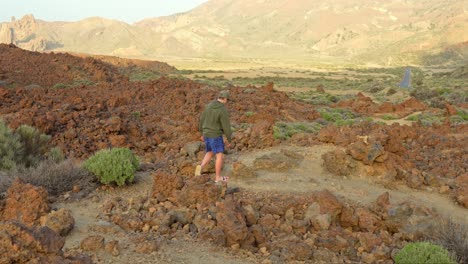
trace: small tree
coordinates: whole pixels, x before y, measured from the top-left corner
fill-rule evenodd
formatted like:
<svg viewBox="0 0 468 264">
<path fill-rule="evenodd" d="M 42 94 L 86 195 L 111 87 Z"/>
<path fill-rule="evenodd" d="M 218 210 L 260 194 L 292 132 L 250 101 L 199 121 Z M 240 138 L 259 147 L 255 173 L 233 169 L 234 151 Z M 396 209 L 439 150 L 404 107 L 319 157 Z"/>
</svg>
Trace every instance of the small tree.
<svg viewBox="0 0 468 264">
<path fill-rule="evenodd" d="M 22 146 L 18 139 L 8 127 L 3 120 L 0 120 L 0 170 L 10 170 L 16 167 L 18 149 Z"/>
<path fill-rule="evenodd" d="M 408 243 L 395 257 L 395 264 L 411 264 L 415 263 L 426 264 L 456 264 L 456 262 L 450 257 L 449 252 L 445 249 L 437 245 L 432 244 L 427 242 Z"/>
<path fill-rule="evenodd" d="M 102 184 L 109 184 L 115 182 L 119 186 L 133 182 L 135 173 L 139 166 L 139 161 L 132 151 L 127 148 L 115 148 L 108 150 L 110 149 L 101 150 L 88 159 L 84 164 L 84 168 L 96 175 Z"/>
<path fill-rule="evenodd" d="M 17 128 L 15 132 L 21 145 L 21 146 L 18 150 L 18 162 L 27 167 L 36 167 L 40 162 L 46 158 L 46 154 L 49 152 L 50 148 L 49 144 L 51 137 L 47 135 L 43 134 L 38 130 L 36 128 L 25 125 L 21 125 L 21 126 Z"/>
</svg>

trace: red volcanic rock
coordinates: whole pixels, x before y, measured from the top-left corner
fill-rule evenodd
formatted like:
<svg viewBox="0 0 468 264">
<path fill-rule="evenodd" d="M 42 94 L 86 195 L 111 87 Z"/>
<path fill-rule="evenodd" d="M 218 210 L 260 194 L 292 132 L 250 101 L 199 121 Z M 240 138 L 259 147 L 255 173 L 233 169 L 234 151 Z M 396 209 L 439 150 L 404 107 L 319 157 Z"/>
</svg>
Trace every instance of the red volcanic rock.
<svg viewBox="0 0 468 264">
<path fill-rule="evenodd" d="M 468 174 L 465 174 L 465 175 L 457 177 L 456 182 L 455 180 L 456 188 L 456 198 L 459 203 L 466 208 L 468 208 Z"/>
<path fill-rule="evenodd" d="M 106 132 L 119 132 L 121 129 L 122 125 L 122 121 L 120 117 L 116 116 L 113 116 L 106 120 L 105 124 L 106 128 Z"/>
<path fill-rule="evenodd" d="M 350 207 L 343 207 L 342 212 L 340 218 L 340 222 L 342 227 L 346 228 L 351 227 L 357 228 L 359 223 L 359 219 L 357 215 L 355 213 L 354 209 Z"/>
<path fill-rule="evenodd" d="M 378 197 L 374 203 L 374 210 L 377 212 L 386 212 L 390 206 L 390 195 L 388 192 L 384 192 L 386 193 L 383 193 L 379 196 Z"/>
<path fill-rule="evenodd" d="M 453 105 L 447 104 L 445 106 L 447 113 L 448 117 L 449 116 L 457 115 L 457 110 Z"/>
<path fill-rule="evenodd" d="M 377 143 L 367 144 L 365 142 L 359 141 L 357 142 L 352 144 L 348 146 L 347 151 L 355 160 L 363 161 L 362 162 L 367 165 L 372 165 L 374 161 L 378 160 L 377 159 L 385 154 L 385 151 L 381 144 Z"/>
<path fill-rule="evenodd" d="M 46 190 L 42 187 L 36 187 L 30 184 L 25 184 L 19 179 L 17 179 L 8 190 L 6 202 L 1 217 L 3 221 L 14 220 L 19 221 L 28 226 L 32 226 L 38 224 L 40 218 L 50 212 L 50 208 L 48 202 L 48 195 Z"/>
<path fill-rule="evenodd" d="M 94 236 L 89 236 L 82 240 L 80 244 L 81 249 L 85 250 L 86 251 L 97 251 L 104 248 L 104 241 L 105 241 L 104 237 L 103 237 L 99 235 L 92 235 Z"/>
<path fill-rule="evenodd" d="M 130 84 L 126 82 L 111 83 L 101 82 L 95 85 L 77 88 L 57 89 L 27 89 L 19 88 L 6 90 L 0 114 L 11 127 L 15 128 L 22 124 L 38 126 L 52 136 L 52 144 L 61 146 L 65 154 L 80 158 L 86 158 L 100 148 L 121 145 L 131 148 L 138 154 L 167 157 L 169 151 L 179 151 L 182 146 L 197 139 L 198 120 L 204 106 L 217 96 L 218 90 L 209 88 L 203 88 L 200 84 L 190 81 L 161 78 L 154 81 Z M 233 87 L 229 90 L 233 99 L 228 106 L 233 125 L 246 124 L 241 127 L 236 127 L 235 140 L 235 149 L 244 150 L 267 147 L 278 143 L 273 136 L 273 126 L 278 120 L 311 121 L 319 116 L 310 105 L 290 99 L 284 92 L 256 90 L 255 97 L 243 92 L 245 88 Z M 253 112 L 252 116 L 248 117 L 245 112 Z M 114 135 L 125 136 L 125 144 L 122 138 Z"/>
<path fill-rule="evenodd" d="M 263 92 L 273 92 L 274 90 L 274 83 L 271 82 L 269 83 L 265 86 L 262 89 Z"/>
<path fill-rule="evenodd" d="M 123 135 L 110 135 L 109 137 L 109 141 L 112 147 L 124 147 L 126 144 L 126 137 Z"/>
<path fill-rule="evenodd" d="M 320 206 L 320 213 L 323 214 L 328 214 L 331 216 L 332 220 L 336 219 L 339 214 L 340 214 L 343 207 L 341 203 L 338 200 L 331 192 L 327 190 L 325 190 L 314 193 L 314 197 L 317 202 Z"/>
<path fill-rule="evenodd" d="M 87 256 L 81 255 L 64 257 L 62 249 L 66 240 L 47 227 L 35 228 L 29 228 L 17 222 L 0 222 L 0 263 L 81 263 L 85 264 L 92 263 L 91 259 Z"/>
<path fill-rule="evenodd" d="M 68 85 L 81 85 L 76 81 L 101 82 L 117 81 L 125 78 L 119 73 L 117 68 L 101 61 L 90 58 L 83 59 L 67 54 L 56 53 L 50 54 L 28 51 L 12 46 L 1 44 L 0 49 L 1 58 L 0 59 L 0 72 L 4 73 L 4 79 L 12 83 L 19 85 L 28 85 L 35 84 L 44 87 L 52 87 L 58 84 L 65 87 Z"/>
<path fill-rule="evenodd" d="M 200 176 L 194 177 L 185 183 L 185 185 L 177 195 L 177 202 L 182 205 L 187 206 L 195 206 L 196 204 L 200 204 L 203 206 L 207 206 L 214 205 L 220 198 L 224 197 L 225 190 L 225 186 L 217 184 L 210 179 L 210 175 L 204 175 Z"/>
<path fill-rule="evenodd" d="M 356 214 L 358 218 L 358 222 L 359 226 L 362 230 L 370 232 L 374 232 L 377 228 L 380 221 L 379 217 L 376 215 L 367 210 L 362 208 L 358 208 L 356 211 Z"/>
<path fill-rule="evenodd" d="M 42 225 L 48 227 L 54 231 L 58 234 L 62 236 L 66 236 L 73 228 L 75 223 L 75 221 L 69 209 L 60 208 L 59 210 L 50 212 L 48 215 L 43 218 Z"/>
<path fill-rule="evenodd" d="M 177 175 L 173 175 L 169 174 L 159 171 L 153 175 L 153 197 L 157 198 L 160 201 L 164 201 L 168 199 L 174 199 L 175 195 L 176 195 L 177 191 L 181 190 L 184 185 L 183 178 Z"/>
<path fill-rule="evenodd" d="M 218 227 L 222 229 L 226 237 L 227 246 L 235 245 L 236 243 L 241 244 L 247 237 L 248 233 L 248 229 L 245 220 L 245 218 L 240 209 L 238 204 L 232 199 L 227 199 L 222 202 L 217 203 L 216 207 L 217 211 L 216 218 Z"/>
<path fill-rule="evenodd" d="M 395 106 L 395 111 L 398 112 L 409 112 L 422 111 L 428 108 L 427 107 L 425 104 L 413 97 L 411 97 L 411 98 Z"/>
<path fill-rule="evenodd" d="M 366 96 L 361 93 L 358 93 L 355 99 L 345 100 L 339 102 L 332 106 L 343 108 L 348 108 L 355 112 L 364 114 L 381 113 L 395 113 L 398 115 L 404 116 L 410 113 L 417 111 L 422 111 L 428 108 L 426 105 L 413 97 L 400 104 L 394 105 L 390 103 L 385 102 L 379 105 L 373 102 L 371 98 Z"/>
<path fill-rule="evenodd" d="M 370 232 L 363 232 L 365 233 L 360 233 L 357 235 L 360 244 L 366 252 L 372 252 L 373 249 L 381 245 L 383 241 L 382 240 L 380 237 Z"/>
<path fill-rule="evenodd" d="M 326 153 L 322 155 L 323 163 L 323 167 L 328 171 L 336 175 L 345 176 L 352 174 L 355 170 L 356 165 L 354 160 L 342 150 L 335 150 Z"/>
</svg>

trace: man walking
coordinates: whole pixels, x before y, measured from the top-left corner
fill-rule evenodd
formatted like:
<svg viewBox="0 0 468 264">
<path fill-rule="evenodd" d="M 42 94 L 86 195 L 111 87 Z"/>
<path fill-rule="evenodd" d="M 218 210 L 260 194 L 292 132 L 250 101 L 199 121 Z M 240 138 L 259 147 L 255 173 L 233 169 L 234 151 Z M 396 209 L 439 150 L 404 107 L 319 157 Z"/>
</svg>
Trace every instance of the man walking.
<svg viewBox="0 0 468 264">
<path fill-rule="evenodd" d="M 223 153 L 225 149 L 223 138 L 223 133 L 226 137 L 228 142 L 226 147 L 231 147 L 232 133 L 228 112 L 225 106 L 229 99 L 229 92 L 225 90 L 219 93 L 217 100 L 215 100 L 206 105 L 199 122 L 199 131 L 202 133 L 201 140 L 205 142 L 206 149 L 206 153 L 200 165 L 197 165 L 195 172 L 195 176 L 200 176 L 202 168 L 208 164 L 213 156 L 216 156 L 215 170 L 216 174 L 215 182 L 227 181 L 228 177 L 221 175 L 223 164 L 224 155 Z"/>
</svg>

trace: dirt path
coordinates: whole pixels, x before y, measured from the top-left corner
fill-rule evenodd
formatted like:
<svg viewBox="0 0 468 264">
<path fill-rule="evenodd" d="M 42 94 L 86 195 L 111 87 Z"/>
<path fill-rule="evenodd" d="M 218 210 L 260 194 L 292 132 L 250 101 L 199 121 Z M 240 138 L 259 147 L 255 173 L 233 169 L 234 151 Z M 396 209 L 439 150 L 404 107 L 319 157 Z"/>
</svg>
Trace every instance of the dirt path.
<svg viewBox="0 0 468 264">
<path fill-rule="evenodd" d="M 336 148 L 334 145 L 318 145 L 320 146 L 307 147 L 281 146 L 265 150 L 248 153 L 244 153 L 240 156 L 235 154 L 228 158 L 232 161 L 238 160 L 248 166 L 252 165 L 254 160 L 258 157 L 285 149 L 291 150 L 304 156 L 304 159 L 299 166 L 286 173 L 282 172 L 277 172 L 257 171 L 257 178 L 251 179 L 241 179 L 230 177 L 230 185 L 257 192 L 274 192 L 303 193 L 322 189 L 326 188 L 344 199 L 360 204 L 367 205 L 375 201 L 379 195 L 385 192 L 389 192 L 392 203 L 397 203 L 405 201 L 412 201 L 425 206 L 431 207 L 444 216 L 449 216 L 454 218 L 455 220 L 468 222 L 468 210 L 458 205 L 447 196 L 439 194 L 436 189 L 428 187 L 427 190 L 419 190 L 411 189 L 405 185 L 401 184 L 393 185 L 390 189 L 380 184 L 373 182 L 371 178 L 367 178 L 356 175 L 348 177 L 341 177 L 333 175 L 323 170 L 321 164 L 322 162 L 321 155 Z M 228 175 L 230 169 L 226 168 Z"/>
</svg>

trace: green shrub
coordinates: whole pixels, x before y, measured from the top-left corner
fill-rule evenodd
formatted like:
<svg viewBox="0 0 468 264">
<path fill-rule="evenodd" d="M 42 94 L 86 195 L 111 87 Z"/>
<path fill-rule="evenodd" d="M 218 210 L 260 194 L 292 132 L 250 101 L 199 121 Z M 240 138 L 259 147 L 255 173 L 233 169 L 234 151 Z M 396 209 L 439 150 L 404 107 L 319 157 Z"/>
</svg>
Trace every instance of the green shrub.
<svg viewBox="0 0 468 264">
<path fill-rule="evenodd" d="M 53 162 L 57 163 L 61 162 L 65 160 L 65 157 L 62 151 L 59 147 L 54 147 L 50 149 L 50 150 L 47 154 L 47 160 L 53 161 Z"/>
<path fill-rule="evenodd" d="M 465 121 L 467 121 L 468 119 L 468 110 L 460 108 L 458 109 L 457 110 L 457 114 L 459 117 Z"/>
<path fill-rule="evenodd" d="M 68 87 L 68 85 L 63 83 L 59 83 L 55 84 L 52 88 L 57 89 L 63 89 Z"/>
<path fill-rule="evenodd" d="M 411 243 L 406 245 L 400 252 L 396 254 L 395 259 L 395 263 L 400 264 L 412 264 L 417 263 L 424 264 L 457 264 L 450 256 L 449 252 L 445 249 L 437 245 L 432 244 L 427 242 L 417 242 L 415 243 Z"/>
<path fill-rule="evenodd" d="M 25 125 L 20 126 L 14 131 L 10 130 L 6 124 L 0 119 L 0 170 L 11 170 L 17 168 L 18 166 L 27 167 L 35 167 L 43 160 L 45 160 L 48 156 L 56 158 L 58 154 L 56 150 L 52 151 L 55 153 L 50 153 L 51 149 L 49 144 L 50 136 L 43 134 L 35 128 Z"/>
<path fill-rule="evenodd" d="M 121 186 L 128 182 L 129 183 L 133 182 L 135 172 L 139 167 L 139 161 L 132 151 L 126 148 L 116 148 L 112 149 L 107 149 L 97 152 L 84 163 L 84 168 L 96 175 L 102 184 L 109 184 L 115 182 L 119 186 Z"/>
<path fill-rule="evenodd" d="M 350 125 L 354 124 L 357 120 L 359 116 L 351 111 L 346 109 L 334 108 L 321 108 L 317 110 L 320 114 L 323 119 L 329 122 L 333 123 L 338 126 L 346 125 Z"/>
<path fill-rule="evenodd" d="M 18 139 L 4 122 L 3 120 L 0 120 L 0 170 L 10 170 L 16 167 L 17 155 L 17 150 L 20 148 L 21 144 Z"/>
<path fill-rule="evenodd" d="M 16 134 L 21 145 L 18 151 L 18 158 L 17 162 L 26 167 L 34 167 L 38 165 L 40 161 L 45 159 L 46 155 L 50 149 L 49 143 L 50 139 L 50 136 L 43 134 L 35 128 L 26 125 L 22 125 L 15 130 L 15 134 Z"/>
<path fill-rule="evenodd" d="M 310 123 L 289 123 L 277 122 L 273 128 L 274 138 L 284 140 L 288 139 L 294 135 L 300 133 L 317 133 L 322 127 L 322 125 L 318 123 L 314 122 Z"/>
<path fill-rule="evenodd" d="M 410 121 L 414 121 L 419 122 L 424 126 L 431 126 L 434 124 L 441 124 L 445 118 L 442 116 L 430 113 L 423 113 L 421 114 L 413 115 L 406 118 L 406 120 Z"/>
<path fill-rule="evenodd" d="M 381 118 L 385 120 L 393 120 L 398 119 L 398 118 L 390 114 L 386 114 L 381 117 Z"/>
</svg>

